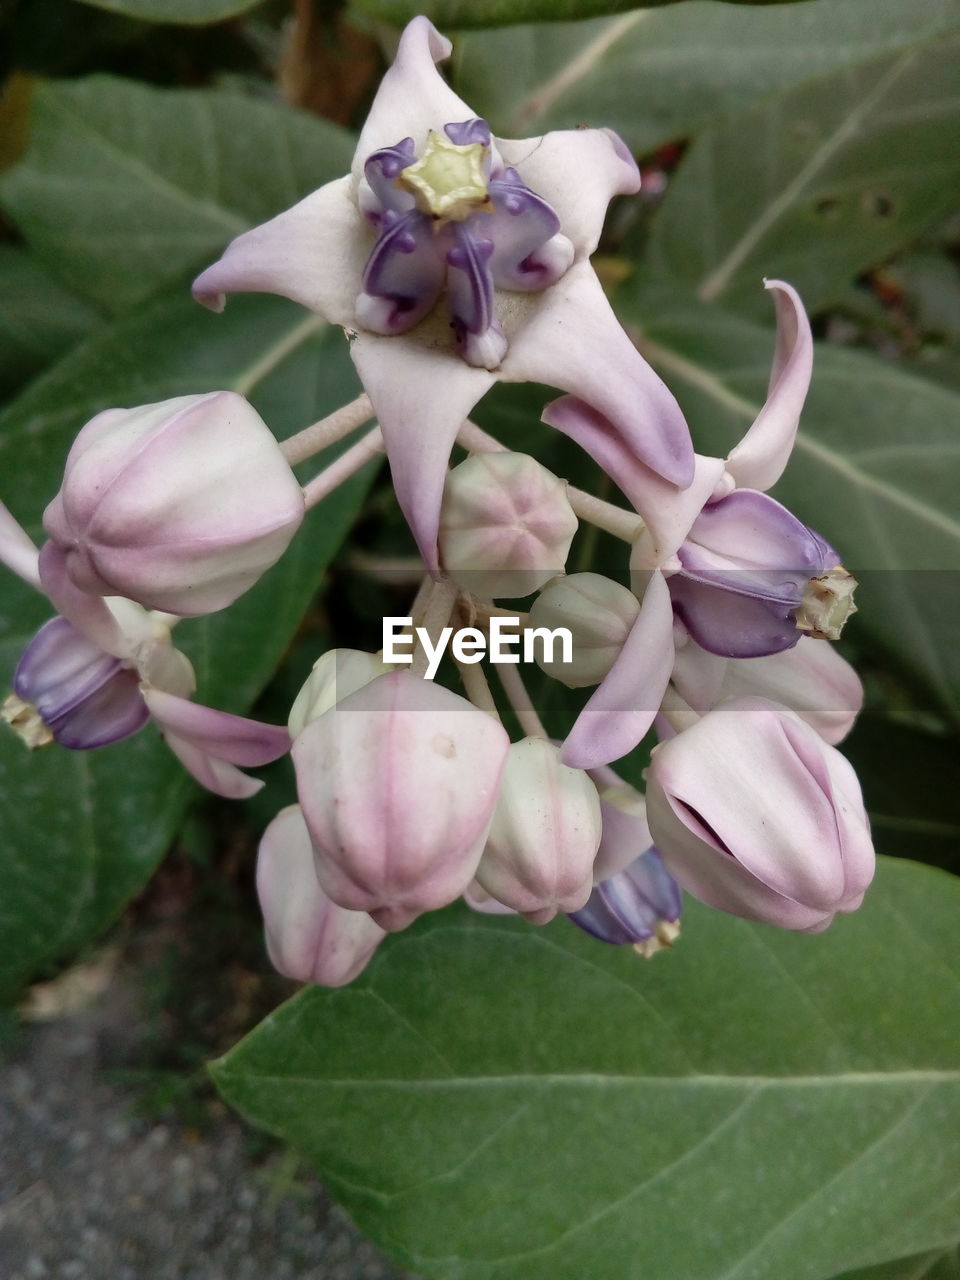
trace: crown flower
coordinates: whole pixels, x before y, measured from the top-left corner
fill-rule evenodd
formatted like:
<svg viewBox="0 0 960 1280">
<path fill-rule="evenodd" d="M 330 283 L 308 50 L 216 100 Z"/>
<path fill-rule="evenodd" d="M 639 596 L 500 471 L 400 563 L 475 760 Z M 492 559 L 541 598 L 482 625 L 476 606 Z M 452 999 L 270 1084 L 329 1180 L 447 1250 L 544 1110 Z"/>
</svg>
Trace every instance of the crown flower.
<svg viewBox="0 0 960 1280">
<path fill-rule="evenodd" d="M 217 311 L 228 292 L 269 291 L 294 299 L 352 334 L 351 354 L 382 429 L 398 500 L 431 572 L 438 572 L 437 531 L 446 467 L 454 439 L 474 405 L 497 380 L 541 382 L 575 394 L 603 415 L 626 450 L 668 485 L 686 486 L 693 476 L 692 444 L 678 404 L 618 324 L 590 263 L 611 197 L 639 190 L 639 171 L 622 141 L 607 129 L 560 131 L 525 140 L 500 140 L 445 83 L 435 66 L 452 48 L 426 18 L 418 17 L 407 26 L 360 135 L 351 174 L 328 184 L 273 220 L 238 237 L 194 283 L 195 297 Z"/>
</svg>

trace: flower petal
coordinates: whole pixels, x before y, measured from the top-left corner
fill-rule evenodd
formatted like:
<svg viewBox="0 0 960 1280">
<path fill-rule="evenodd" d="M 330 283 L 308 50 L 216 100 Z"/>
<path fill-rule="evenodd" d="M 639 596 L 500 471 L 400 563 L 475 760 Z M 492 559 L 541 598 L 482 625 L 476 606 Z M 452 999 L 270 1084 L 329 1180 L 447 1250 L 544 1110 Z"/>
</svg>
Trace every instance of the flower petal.
<svg viewBox="0 0 960 1280">
<path fill-rule="evenodd" d="M 609 475 L 631 502 L 646 524 L 651 538 L 643 546 L 643 564 L 635 563 L 634 568 L 651 569 L 673 557 L 723 475 L 725 465 L 721 459 L 694 455 L 695 478 L 687 489 L 681 489 L 670 483 L 639 461 L 625 441 L 608 420 L 578 397 L 567 395 L 548 404 L 541 419 L 567 435 L 583 448 Z"/>
<path fill-rule="evenodd" d="M 329 322 L 347 327 L 354 325 L 354 311 L 365 264 L 373 244 L 371 231 L 359 215 L 351 193 L 351 178 L 343 177 L 324 186 L 273 219 L 238 236 L 228 246 L 221 258 L 199 275 L 192 286 L 195 299 L 215 311 L 223 310 L 226 294 L 240 291 L 276 293 L 291 299 L 323 316 Z"/>
<path fill-rule="evenodd" d="M 473 120 L 476 113 L 452 91 L 436 69 L 435 63 L 449 57 L 453 46 L 426 17 L 418 16 L 408 23 L 401 36 L 394 61 L 382 79 L 361 132 L 353 163 L 353 180 L 358 182 L 367 158 L 374 152 L 395 145 L 398 138 L 409 136 L 413 138 L 415 150 L 419 155 L 431 129 L 438 131 L 447 123 Z"/>
<path fill-rule="evenodd" d="M 427 318 L 414 334 L 383 337 L 361 332 L 351 345 L 351 355 L 382 429 L 396 495 L 430 572 L 439 572 L 437 546 L 440 509 L 449 456 L 458 431 L 476 403 L 497 379 L 495 373 L 468 365 L 451 348 L 447 323 L 440 317 Z"/>
<path fill-rule="evenodd" d="M 0 561 L 27 583 L 41 591 L 38 563 L 38 551 L 33 541 L 12 515 L 4 504 L 0 501 Z"/>
<path fill-rule="evenodd" d="M 172 732 L 164 732 L 164 740 L 169 748 L 195 780 L 208 790 L 227 799 L 245 799 L 257 793 L 265 783 L 261 780 L 250 777 L 231 764 L 206 754 L 201 748 Z"/>
<path fill-rule="evenodd" d="M 443 285 L 445 272 L 443 260 L 437 250 L 436 239 L 430 219 L 416 209 L 399 216 L 388 210 L 383 215 L 380 234 L 365 267 L 361 292 L 356 305 L 356 321 L 362 328 L 380 334 L 398 334 L 413 328 L 433 309 Z"/>
<path fill-rule="evenodd" d="M 142 693 L 151 714 L 165 734 L 170 733 L 190 743 L 205 754 L 230 763 L 247 767 L 263 765 L 279 758 L 290 748 L 290 736 L 286 727 L 270 725 L 207 707 L 161 690 L 144 686 Z"/>
<path fill-rule="evenodd" d="M 517 169 L 527 186 L 552 207 L 560 221 L 560 229 L 573 243 L 579 259 L 588 258 L 597 246 L 610 200 L 617 194 L 635 194 L 640 188 L 639 170 L 626 145 L 611 129 L 584 129 L 552 132 L 541 137 L 518 140 L 496 140 L 505 164 Z"/>
<path fill-rule="evenodd" d="M 683 574 L 676 574 L 669 579 L 669 588 L 675 612 L 697 644 L 712 654 L 730 658 L 754 658 L 780 652 L 796 645 L 800 635 L 792 615 L 797 603 L 767 600 L 694 581 Z"/>
<path fill-rule="evenodd" d="M 685 419 L 673 395 L 637 351 L 619 323 L 589 262 L 577 263 L 555 284 L 539 295 L 512 294 L 501 297 L 501 319 L 511 345 L 501 367 L 503 380 L 539 382 L 577 395 L 604 416 L 638 459 L 674 485 L 687 486 L 694 480 L 694 453 Z"/>
<path fill-rule="evenodd" d="M 799 296 L 792 286 L 782 281 L 765 281 L 765 288 L 774 291 L 777 317 L 777 338 L 767 400 L 751 427 L 729 455 L 726 466 L 741 488 L 768 490 L 782 475 L 794 444 L 800 417 L 812 374 L 813 342 L 808 319 Z"/>
<path fill-rule="evenodd" d="M 69 620 L 77 630 L 107 653 L 124 660 L 133 658 L 133 646 L 102 597 L 89 595 L 75 586 L 67 573 L 65 556 L 62 550 L 49 541 L 39 551 L 39 565 L 41 588 L 58 612 Z"/>
<path fill-rule="evenodd" d="M 674 658 L 673 613 L 666 582 L 658 571 L 651 575 L 638 617 L 610 671 L 582 710 L 564 744 L 561 756 L 563 762 L 574 767 L 592 769 L 623 756 L 639 743 L 653 722 L 669 680 Z"/>
</svg>

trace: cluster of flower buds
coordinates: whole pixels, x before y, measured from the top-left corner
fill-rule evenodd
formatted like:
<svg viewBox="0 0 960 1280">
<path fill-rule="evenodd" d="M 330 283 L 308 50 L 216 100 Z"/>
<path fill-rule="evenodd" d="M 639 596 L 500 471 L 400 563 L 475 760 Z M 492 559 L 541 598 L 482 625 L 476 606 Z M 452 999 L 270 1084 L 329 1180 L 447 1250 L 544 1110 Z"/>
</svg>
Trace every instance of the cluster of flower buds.
<svg viewBox="0 0 960 1280">
<path fill-rule="evenodd" d="M 587 129 L 519 141 L 498 140 L 443 81 L 434 66 L 451 48 L 423 17 L 409 24 L 361 134 L 352 172 L 235 241 L 193 286 L 198 300 L 218 310 L 232 290 L 280 292 L 346 328 L 365 393 L 353 404 L 280 445 L 248 403 L 226 391 L 101 413 L 82 429 L 69 456 L 62 488 L 43 516 L 48 541 L 41 551 L 0 506 L 0 559 L 48 597 L 59 616 L 39 630 L 21 658 L 4 714 L 27 741 L 84 749 L 120 740 L 152 719 L 193 776 L 222 795 L 243 796 L 259 785 L 240 771 L 292 751 L 299 801 L 272 821 L 260 846 L 257 879 L 272 962 L 292 978 L 335 986 L 353 980 L 388 933 L 462 897 L 477 911 L 514 912 L 539 925 L 563 913 L 593 937 L 649 955 L 678 936 L 682 888 L 725 912 L 812 932 L 859 904 L 874 870 L 869 828 L 855 774 L 837 750 L 863 699 L 857 675 L 830 646 L 852 608 L 853 581 L 830 544 L 769 495 L 792 451 L 813 362 L 809 322 L 793 288 L 772 280 L 778 339 L 767 402 L 727 459 L 697 455 L 678 404 L 617 323 L 590 264 L 610 197 L 639 189 L 636 164 L 615 134 Z M 228 606 L 283 554 L 306 510 L 381 449 L 425 566 L 422 586 L 378 654 L 336 649 L 320 658 L 281 728 L 193 704 L 193 670 L 170 641 L 175 623 Z M 583 492 L 469 423 L 470 409 L 496 380 L 542 382 L 562 393 L 542 415 L 607 472 L 629 505 L 615 505 Z M 521 675 L 521 657 L 572 689 L 594 688 L 561 741 L 546 732 Z M 581 520 L 624 541 L 624 580 L 564 569 Z M 302 488 L 290 469 L 375 416 L 377 425 Z M 609 767 L 655 733 L 644 795 Z M 432 680 L 449 648 L 464 693 Z M 502 721 L 509 713 L 523 734 L 513 743 Z M 521 614 L 498 603 L 533 598 Z M 450 471 L 454 443 L 470 455 Z"/>
</svg>

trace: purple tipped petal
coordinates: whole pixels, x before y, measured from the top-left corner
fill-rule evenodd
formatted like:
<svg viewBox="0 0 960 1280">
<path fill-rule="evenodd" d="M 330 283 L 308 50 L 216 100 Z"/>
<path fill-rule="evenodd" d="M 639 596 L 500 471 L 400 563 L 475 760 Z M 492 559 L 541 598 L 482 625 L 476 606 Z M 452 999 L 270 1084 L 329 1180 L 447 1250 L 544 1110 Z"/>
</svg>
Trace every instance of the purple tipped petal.
<svg viewBox="0 0 960 1280">
<path fill-rule="evenodd" d="M 42 589 L 56 609 L 93 643 L 107 653 L 124 660 L 132 657 L 130 642 L 102 597 L 89 595 L 75 586 L 69 578 L 66 567 L 66 558 L 62 550 L 49 541 L 40 549 L 39 566 Z"/>
<path fill-rule="evenodd" d="M 477 144 L 484 146 L 490 146 L 491 140 L 491 133 L 489 125 L 486 120 L 476 117 L 460 123 L 449 123 L 444 126 L 444 131 L 451 142 L 459 146 L 467 146 Z"/>
<path fill-rule="evenodd" d="M 367 263 L 363 276 L 361 293 L 356 304 L 357 323 L 372 332 L 390 335 L 405 332 L 420 322 L 435 305 L 444 281 L 444 264 L 438 252 L 434 231 L 429 217 L 414 209 L 401 216 L 388 211 L 381 220 L 381 232 Z"/>
<path fill-rule="evenodd" d="M 669 579 L 669 590 L 675 612 L 697 644 L 712 654 L 730 658 L 753 658 L 781 652 L 796 645 L 801 635 L 792 615 L 797 602 L 768 600 L 695 581 L 683 574 L 676 574 Z"/>
<path fill-rule="evenodd" d="M 813 345 L 808 318 L 797 292 L 785 281 L 765 281 L 765 287 L 774 292 L 777 318 L 777 340 L 767 400 L 751 427 L 729 456 L 727 466 L 741 488 L 768 490 L 782 475 L 794 444 L 800 417 L 812 374 Z"/>
<path fill-rule="evenodd" d="M 144 688 L 143 695 L 151 714 L 165 734 L 171 733 L 188 742 L 204 753 L 219 760 L 246 767 L 257 766 L 272 762 L 287 752 L 291 738 L 286 727 L 266 724 L 204 706 L 158 689 Z"/>
<path fill-rule="evenodd" d="M 193 293 L 198 302 L 218 312 L 223 309 L 226 294 L 242 291 L 275 293 L 291 299 L 323 316 L 327 321 L 350 328 L 354 323 L 354 307 L 370 246 L 368 225 L 359 217 L 352 195 L 349 176 L 329 183 L 268 222 L 235 238 L 220 259 L 194 280 Z"/>
<path fill-rule="evenodd" d="M 694 454 L 695 472 L 693 482 L 686 490 L 670 484 L 638 460 L 628 445 L 606 418 L 576 396 L 565 396 L 547 405 L 541 419 L 567 435 L 583 448 L 605 470 L 631 502 L 646 524 L 650 535 L 649 562 L 634 568 L 653 568 L 673 557 L 723 475 L 724 465 L 722 460 Z"/>
<path fill-rule="evenodd" d="M 0 561 L 26 582 L 37 589 L 41 589 L 38 565 L 38 551 L 32 540 L 15 519 L 4 504 L 0 501 Z"/>
<path fill-rule="evenodd" d="M 494 250 L 493 241 L 475 238 L 462 222 L 451 227 L 454 245 L 447 255 L 448 272 L 447 277 L 448 299 L 454 332 L 462 355 L 472 366 L 490 369 L 498 368 L 507 348 L 507 343 L 499 324 L 494 307 L 494 290 L 489 264 Z"/>
<path fill-rule="evenodd" d="M 57 617 L 42 626 L 25 649 L 14 674 L 13 687 L 16 695 L 34 707 L 59 744 L 72 749 L 90 749 L 116 742 L 135 733 L 146 723 L 148 712 L 139 691 L 139 676 L 83 636 L 65 617 Z"/>
<path fill-rule="evenodd" d="M 525 184 L 515 169 L 507 168 L 503 177 L 490 182 L 489 191 L 494 213 L 477 213 L 472 220 L 478 234 L 489 236 L 496 246 L 490 265 L 493 278 L 498 287 L 511 290 L 532 291 L 543 289 L 560 278 L 573 262 L 574 247 L 567 237 L 559 235 L 560 221 L 552 207 Z"/>
<path fill-rule="evenodd" d="M 641 188 L 639 171 L 629 151 L 618 136 L 610 130 L 587 129 L 551 132 L 542 137 L 514 141 L 498 140 L 498 146 L 506 164 L 517 169 L 525 183 L 557 213 L 563 233 L 572 241 L 579 261 L 589 257 L 597 246 L 610 200 L 617 194 L 634 194 Z"/>
<path fill-rule="evenodd" d="M 561 757 L 564 764 L 591 770 L 623 756 L 639 743 L 654 721 L 669 679 L 674 657 L 673 612 L 666 583 L 659 571 L 651 575 L 638 617 L 611 669 L 582 710 L 564 744 Z"/>
<path fill-rule="evenodd" d="M 539 296 L 527 321 L 511 338 L 511 346 L 503 364 L 503 378 L 509 381 L 535 381 L 575 394 L 604 416 L 638 459 L 672 484 L 687 487 L 695 477 L 694 454 L 686 422 L 676 400 L 629 340 L 613 312 L 589 263 L 576 263 L 552 288 Z"/>
<path fill-rule="evenodd" d="M 677 884 L 666 870 L 655 847 L 644 852 L 626 869 L 595 887 L 587 904 L 578 911 L 570 914 L 570 919 L 591 935 L 614 946 L 642 942 L 655 936 L 662 923 L 675 924 L 680 918 L 682 907 L 681 894 Z"/>
<path fill-rule="evenodd" d="M 351 354 L 382 429 L 397 498 L 430 572 L 438 572 L 437 540 L 441 502 L 451 448 L 461 426 L 479 399 L 495 383 L 497 375 L 450 356 L 446 322 L 435 316 L 423 324 L 435 326 L 427 342 L 422 328 L 414 335 L 384 339 L 361 333 L 351 345 Z"/>
<path fill-rule="evenodd" d="M 445 121 L 465 121 L 473 118 L 473 112 L 449 87 L 436 69 L 434 63 L 449 57 L 453 45 L 424 17 L 417 17 L 407 25 L 401 36 L 395 59 L 382 80 L 359 138 L 353 164 L 354 181 L 359 180 L 365 161 L 372 153 L 392 145 L 400 132 L 412 136 L 417 152 L 421 150 L 431 129 L 437 130 Z"/>
<path fill-rule="evenodd" d="M 377 205 L 377 209 L 363 208 L 369 217 L 373 212 L 378 223 L 380 214 L 387 210 L 402 214 L 414 208 L 414 197 L 408 192 L 397 186 L 397 179 L 401 171 L 416 160 L 413 138 L 406 137 L 394 145 L 376 152 L 368 158 L 364 166 L 364 176 Z"/>
</svg>

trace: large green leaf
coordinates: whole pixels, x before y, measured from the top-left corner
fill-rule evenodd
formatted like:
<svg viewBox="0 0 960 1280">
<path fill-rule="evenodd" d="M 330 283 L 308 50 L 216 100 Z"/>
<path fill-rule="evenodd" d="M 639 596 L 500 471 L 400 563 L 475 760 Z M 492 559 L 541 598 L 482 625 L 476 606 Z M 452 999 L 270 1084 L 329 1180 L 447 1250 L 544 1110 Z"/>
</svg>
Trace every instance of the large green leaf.
<svg viewBox="0 0 960 1280">
<path fill-rule="evenodd" d="M 679 3 L 681 0 L 358 0 L 359 6 L 376 17 L 397 25 L 403 24 L 419 14 L 426 14 L 436 23 L 452 28 L 462 28 L 583 19 L 637 9 L 649 9 Z M 777 3 L 796 3 L 798 0 L 726 0 L 731 4 L 754 7 Z"/>
<path fill-rule="evenodd" d="M 640 153 L 738 114 L 762 100 L 775 99 L 797 84 L 929 40 L 960 26 L 960 12 L 953 0 L 821 0 L 815 3 L 754 9 L 699 0 L 653 11 L 637 9 L 614 19 L 468 33 L 457 52 L 457 89 L 501 136 L 527 136 L 550 128 L 604 125 L 614 128 Z"/>
<path fill-rule="evenodd" d="M 197 25 L 209 24 L 241 13 L 257 5 L 261 0 L 82 0 L 87 4 L 132 18 L 158 22 Z"/>
<path fill-rule="evenodd" d="M 0 469 L 3 498 L 37 537 L 43 508 L 56 492 L 68 443 L 85 420 L 104 406 L 136 404 L 203 390 L 232 387 L 248 395 L 278 434 L 288 434 L 355 395 L 357 387 L 342 335 L 283 300 L 261 297 L 235 299 L 222 318 L 213 316 L 181 296 L 157 301 L 90 339 L 40 380 L 0 417 Z M 3 841 L 0 850 L 0 992 L 9 992 L 40 967 L 71 952 L 104 927 L 140 888 L 169 844 L 190 794 L 187 778 L 151 727 L 130 741 L 88 754 L 49 747 L 31 756 L 10 732 L 0 733 L 0 789 L 4 797 Z M 358 506 L 366 480 L 359 476 L 316 508 L 282 560 L 241 600 L 224 613 L 182 623 L 176 638 L 197 666 L 199 700 L 239 713 L 246 710 L 272 673 Z M 51 611 L 45 600 L 5 573 L 0 586 L 0 671 L 6 684 L 24 643 Z"/>
<path fill-rule="evenodd" d="M 956 461 L 960 448 L 955 427 L 960 412 L 958 394 L 873 356 L 822 345 L 817 348 L 812 387 L 803 413 L 802 429 L 786 473 L 773 492 L 840 550 L 846 564 L 860 579 L 859 612 L 849 625 L 849 637 L 856 643 L 870 641 L 892 657 L 911 678 L 920 680 L 955 718 L 960 710 L 960 649 L 955 642 L 960 626 L 957 585 L 960 580 L 960 529 L 956 491 Z M 649 325 L 641 346 L 681 400 L 698 450 L 724 457 L 755 416 L 765 397 L 772 345 L 770 332 L 705 304 L 661 312 Z"/>
<path fill-rule="evenodd" d="M 651 264 L 708 301 L 718 300 L 742 310 L 764 306 L 755 284 L 763 276 L 781 276 L 795 284 L 815 312 L 838 299 L 860 271 L 881 261 L 954 206 L 960 171 L 960 97 L 955 93 L 960 37 L 951 37 L 816 80 L 700 136 L 686 157 L 657 216 L 649 247 Z"/>
<path fill-rule="evenodd" d="M 69 288 L 117 312 L 219 255 L 226 242 L 251 225 L 267 219 L 349 167 L 354 142 L 346 131 L 287 107 L 217 91 L 162 90 L 98 75 L 75 83 L 48 83 L 35 92 L 30 149 L 20 165 L 0 176 L 0 201 L 36 253 Z"/>
<path fill-rule="evenodd" d="M 960 886 L 951 876 L 912 864 L 885 864 L 862 910 L 815 938 L 787 934 L 690 904 L 683 938 L 673 951 L 645 964 L 628 948 L 605 948 L 563 920 L 538 931 L 515 921 L 451 912 L 431 916 L 384 946 L 365 975 L 345 990 L 304 992 L 259 1027 L 213 1069 L 226 1098 L 253 1120 L 294 1143 L 316 1163 L 331 1189 L 378 1243 L 420 1274 L 439 1280 L 730 1280 L 810 1280 L 955 1242 L 960 1175 L 955 1158 L 960 1097 L 960 984 L 953 955 Z"/>
<path fill-rule="evenodd" d="M 938 1249 L 892 1262 L 886 1262 L 876 1267 L 861 1269 L 838 1276 L 834 1280 L 956 1280 L 960 1274 L 960 1243 L 944 1250 Z"/>
</svg>

